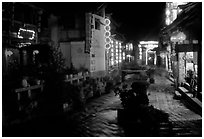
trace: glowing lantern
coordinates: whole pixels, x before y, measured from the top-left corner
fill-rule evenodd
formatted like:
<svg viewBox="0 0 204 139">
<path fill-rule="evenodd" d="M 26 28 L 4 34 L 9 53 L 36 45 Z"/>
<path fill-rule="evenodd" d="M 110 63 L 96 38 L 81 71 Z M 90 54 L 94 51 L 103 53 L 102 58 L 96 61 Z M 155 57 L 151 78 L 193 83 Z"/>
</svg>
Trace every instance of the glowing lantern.
<svg viewBox="0 0 204 139">
<path fill-rule="evenodd" d="M 108 42 L 106 45 L 105 43 L 105 48 L 108 49 L 112 48 L 111 47 L 111 46 Z"/>
<path fill-rule="evenodd" d="M 110 23 L 111 23 L 109 19 L 105 19 L 105 28 L 104 26 L 105 32 L 104 34 L 105 38 L 105 47 L 106 49 L 110 49 L 111 47 L 110 42 L 111 44 L 111 39 L 110 38 L 111 34 L 110 29 L 111 31 Z"/>
</svg>

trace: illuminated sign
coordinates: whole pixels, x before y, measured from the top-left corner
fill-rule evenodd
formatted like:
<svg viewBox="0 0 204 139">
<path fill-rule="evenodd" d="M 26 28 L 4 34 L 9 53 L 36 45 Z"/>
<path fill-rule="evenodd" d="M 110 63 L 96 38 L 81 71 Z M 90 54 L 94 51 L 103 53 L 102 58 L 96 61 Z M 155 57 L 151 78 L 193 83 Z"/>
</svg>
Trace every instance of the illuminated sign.
<svg viewBox="0 0 204 139">
<path fill-rule="evenodd" d="M 140 41 L 140 44 L 158 44 L 158 41 Z"/>
<path fill-rule="evenodd" d="M 35 36 L 35 32 L 36 31 L 27 29 L 21 28 L 20 28 L 17 35 L 18 35 L 18 38 L 25 39 L 33 40 Z"/>
</svg>

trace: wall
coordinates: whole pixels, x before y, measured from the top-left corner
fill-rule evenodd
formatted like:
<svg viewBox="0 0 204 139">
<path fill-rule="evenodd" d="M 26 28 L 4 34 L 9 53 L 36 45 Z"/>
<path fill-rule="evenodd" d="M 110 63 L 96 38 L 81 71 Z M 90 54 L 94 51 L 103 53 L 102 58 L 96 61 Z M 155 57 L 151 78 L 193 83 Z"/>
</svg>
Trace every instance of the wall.
<svg viewBox="0 0 204 139">
<path fill-rule="evenodd" d="M 92 72 L 97 72 L 102 73 L 100 72 L 105 72 L 105 46 L 104 29 L 104 25 L 100 24 L 100 30 L 96 29 L 95 30 L 95 25 L 93 31 L 93 35 L 91 47 L 91 65 L 90 69 L 91 67 L 91 72 L 94 73 Z M 95 18 L 101 19 L 100 20 L 100 22 L 104 23 L 104 18 L 97 15 L 94 15 L 93 13 L 93 23 L 95 23 Z"/>
<path fill-rule="evenodd" d="M 60 49 L 62 53 L 64 58 L 65 58 L 65 67 L 66 65 L 69 69 L 71 66 L 71 61 L 72 63 L 74 68 L 78 69 L 82 68 L 86 68 L 86 69 L 90 70 L 90 58 L 89 54 L 85 53 L 84 52 L 84 48 L 85 42 L 83 41 L 79 41 L 75 42 L 66 42 L 60 43 Z"/>
<path fill-rule="evenodd" d="M 62 53 L 64 58 L 65 58 L 65 66 L 69 68 L 71 67 L 71 46 L 70 42 L 62 42 L 64 43 L 60 43 L 60 49 Z"/>
<path fill-rule="evenodd" d="M 71 57 L 73 66 L 78 69 L 82 68 L 86 68 L 86 69 L 90 70 L 90 58 L 89 54 L 85 53 L 84 54 L 85 43 L 84 41 L 80 41 L 78 42 L 71 42 Z"/>
</svg>

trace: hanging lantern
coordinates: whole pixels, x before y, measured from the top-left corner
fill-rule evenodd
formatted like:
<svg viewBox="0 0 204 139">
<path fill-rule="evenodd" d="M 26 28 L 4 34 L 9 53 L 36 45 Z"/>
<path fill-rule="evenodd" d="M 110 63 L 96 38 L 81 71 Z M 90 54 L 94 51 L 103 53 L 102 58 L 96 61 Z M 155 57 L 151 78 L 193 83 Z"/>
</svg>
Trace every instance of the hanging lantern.
<svg viewBox="0 0 204 139">
<path fill-rule="evenodd" d="M 105 44 L 105 48 L 108 49 L 112 48 L 111 47 L 111 45 L 112 44 L 109 43 Z"/>
<path fill-rule="evenodd" d="M 110 45 L 111 41 L 111 37 L 110 39 L 111 34 L 110 29 L 111 31 L 110 23 L 111 23 L 109 19 L 107 17 L 104 22 L 105 22 L 105 28 L 104 26 L 105 32 L 104 31 L 105 41 L 105 47 L 106 49 L 110 49 L 111 47 L 111 43 Z"/>
</svg>

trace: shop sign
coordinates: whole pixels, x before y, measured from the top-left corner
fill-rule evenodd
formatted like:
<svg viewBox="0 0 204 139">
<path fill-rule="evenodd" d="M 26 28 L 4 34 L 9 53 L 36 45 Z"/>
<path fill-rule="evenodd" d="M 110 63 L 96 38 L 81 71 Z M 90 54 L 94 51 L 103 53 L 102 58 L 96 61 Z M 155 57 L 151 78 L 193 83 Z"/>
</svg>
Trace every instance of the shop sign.
<svg viewBox="0 0 204 139">
<path fill-rule="evenodd" d="M 86 13 L 86 26 L 85 30 L 86 36 L 85 51 L 85 53 L 90 53 L 90 51 L 92 40 L 92 22 L 93 18 L 92 20 L 92 14 L 90 13 Z"/>
<path fill-rule="evenodd" d="M 35 32 L 36 31 L 23 28 L 20 28 L 17 35 L 18 35 L 18 38 L 25 39 L 33 40 L 35 36 Z"/>
</svg>

